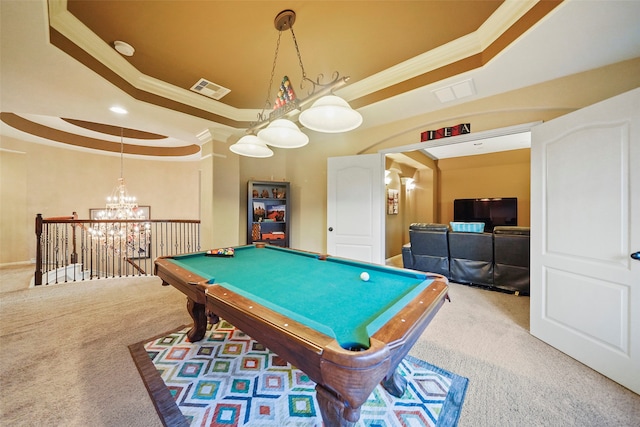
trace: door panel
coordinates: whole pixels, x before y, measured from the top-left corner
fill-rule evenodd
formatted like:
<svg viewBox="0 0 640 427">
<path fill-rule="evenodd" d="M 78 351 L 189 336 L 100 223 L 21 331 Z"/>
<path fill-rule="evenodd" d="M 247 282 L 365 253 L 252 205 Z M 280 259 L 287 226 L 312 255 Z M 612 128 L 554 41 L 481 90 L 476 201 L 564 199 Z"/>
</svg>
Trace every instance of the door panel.
<svg viewBox="0 0 640 427">
<path fill-rule="evenodd" d="M 628 299 L 627 288 L 611 281 L 591 278 L 561 270 L 550 268 L 546 270 L 546 311 L 545 316 L 548 321 L 557 323 L 558 327 L 566 328 L 588 340 L 591 339 L 614 350 L 628 352 L 628 310 L 624 304 Z M 566 310 L 566 301 L 572 301 L 573 310 Z M 609 310 L 603 310 L 602 307 L 609 307 Z"/>
<path fill-rule="evenodd" d="M 620 263 L 627 264 L 626 250 L 628 246 L 629 225 L 628 216 L 628 166 L 629 146 L 628 139 L 629 127 L 628 123 L 618 123 L 608 126 L 599 127 L 591 126 L 570 132 L 555 141 L 549 143 L 546 148 L 546 177 L 547 185 L 546 192 L 548 204 L 551 208 L 547 209 L 547 252 L 576 258 L 596 260 L 619 267 L 625 267 Z M 579 169 L 564 166 L 579 163 Z M 612 206 L 622 208 L 617 212 L 611 212 Z M 589 244 L 594 238 L 598 241 L 597 245 Z"/>
<path fill-rule="evenodd" d="M 384 192 L 384 157 L 379 154 L 338 157 L 328 159 L 327 243 L 328 253 L 332 255 L 369 262 L 384 264 Z"/>
<path fill-rule="evenodd" d="M 640 249 L 640 106 L 640 88 L 532 128 L 531 299 L 531 333 L 546 342 L 632 390 L 640 394 L 640 263 L 629 256 Z"/>
</svg>

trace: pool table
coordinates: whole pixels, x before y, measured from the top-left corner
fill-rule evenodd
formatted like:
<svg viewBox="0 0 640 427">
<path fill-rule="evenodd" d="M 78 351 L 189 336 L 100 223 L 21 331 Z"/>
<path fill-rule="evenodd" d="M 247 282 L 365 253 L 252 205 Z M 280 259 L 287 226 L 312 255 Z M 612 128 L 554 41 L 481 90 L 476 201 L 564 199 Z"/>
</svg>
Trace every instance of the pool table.
<svg viewBox="0 0 640 427">
<path fill-rule="evenodd" d="M 325 426 L 346 426 L 359 420 L 361 407 L 378 383 L 382 383 L 386 390 L 397 397 L 404 393 L 407 381 L 395 372 L 397 365 L 406 355 L 448 297 L 448 283 L 445 276 L 366 263 L 275 246 L 250 245 L 234 248 L 234 255 L 225 257 L 207 256 L 206 251 L 155 259 L 155 274 L 161 278 L 164 285 L 172 285 L 187 296 L 187 308 L 195 323 L 187 338 L 193 342 L 202 339 L 206 331 L 207 316 L 212 323 L 223 318 L 307 374 L 316 384 L 316 394 Z"/>
</svg>

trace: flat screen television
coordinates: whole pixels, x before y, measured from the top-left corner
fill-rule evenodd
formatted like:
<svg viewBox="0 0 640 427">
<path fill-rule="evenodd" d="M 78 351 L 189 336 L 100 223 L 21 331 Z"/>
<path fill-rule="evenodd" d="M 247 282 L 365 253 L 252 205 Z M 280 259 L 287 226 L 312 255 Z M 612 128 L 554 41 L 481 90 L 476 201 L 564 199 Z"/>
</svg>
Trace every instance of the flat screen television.
<svg viewBox="0 0 640 427">
<path fill-rule="evenodd" d="M 517 198 L 480 198 L 476 199 L 454 199 L 454 221 L 459 222 L 485 222 L 485 232 L 492 232 L 495 226 L 517 226 Z"/>
</svg>

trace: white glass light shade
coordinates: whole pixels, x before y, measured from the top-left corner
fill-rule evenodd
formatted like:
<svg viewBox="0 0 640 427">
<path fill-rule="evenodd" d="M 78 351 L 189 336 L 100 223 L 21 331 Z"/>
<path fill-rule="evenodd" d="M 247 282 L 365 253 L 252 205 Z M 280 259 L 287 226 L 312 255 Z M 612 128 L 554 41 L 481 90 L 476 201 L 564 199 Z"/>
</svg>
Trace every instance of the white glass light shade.
<svg viewBox="0 0 640 427">
<path fill-rule="evenodd" d="M 234 144 L 229 147 L 231 151 L 237 154 L 250 157 L 264 158 L 273 156 L 273 152 L 261 139 L 254 135 L 245 135 Z"/>
<path fill-rule="evenodd" d="M 354 129 L 361 125 L 362 121 L 362 116 L 357 111 L 352 109 L 348 103 L 340 97 L 333 95 L 327 95 L 314 102 L 311 107 L 303 111 L 299 116 L 300 123 L 307 128 L 315 131 L 327 133 L 336 133 L 349 131 Z"/>
<path fill-rule="evenodd" d="M 283 148 L 298 148 L 306 145 L 309 141 L 309 137 L 300 130 L 296 124 L 286 119 L 276 119 L 265 128 L 258 132 L 258 138 L 265 143 L 274 147 Z"/>
</svg>

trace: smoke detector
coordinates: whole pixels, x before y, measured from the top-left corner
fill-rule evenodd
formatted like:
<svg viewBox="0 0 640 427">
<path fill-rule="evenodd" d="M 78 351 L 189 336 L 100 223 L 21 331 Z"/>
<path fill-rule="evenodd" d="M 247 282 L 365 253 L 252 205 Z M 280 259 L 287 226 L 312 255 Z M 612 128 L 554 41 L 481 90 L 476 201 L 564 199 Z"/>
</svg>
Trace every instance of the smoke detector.
<svg viewBox="0 0 640 427">
<path fill-rule="evenodd" d="M 128 56 L 129 57 L 134 55 L 135 49 L 129 44 L 125 42 L 121 41 L 115 41 L 114 43 L 114 47 L 116 51 L 117 51 L 124 56 Z"/>
</svg>

